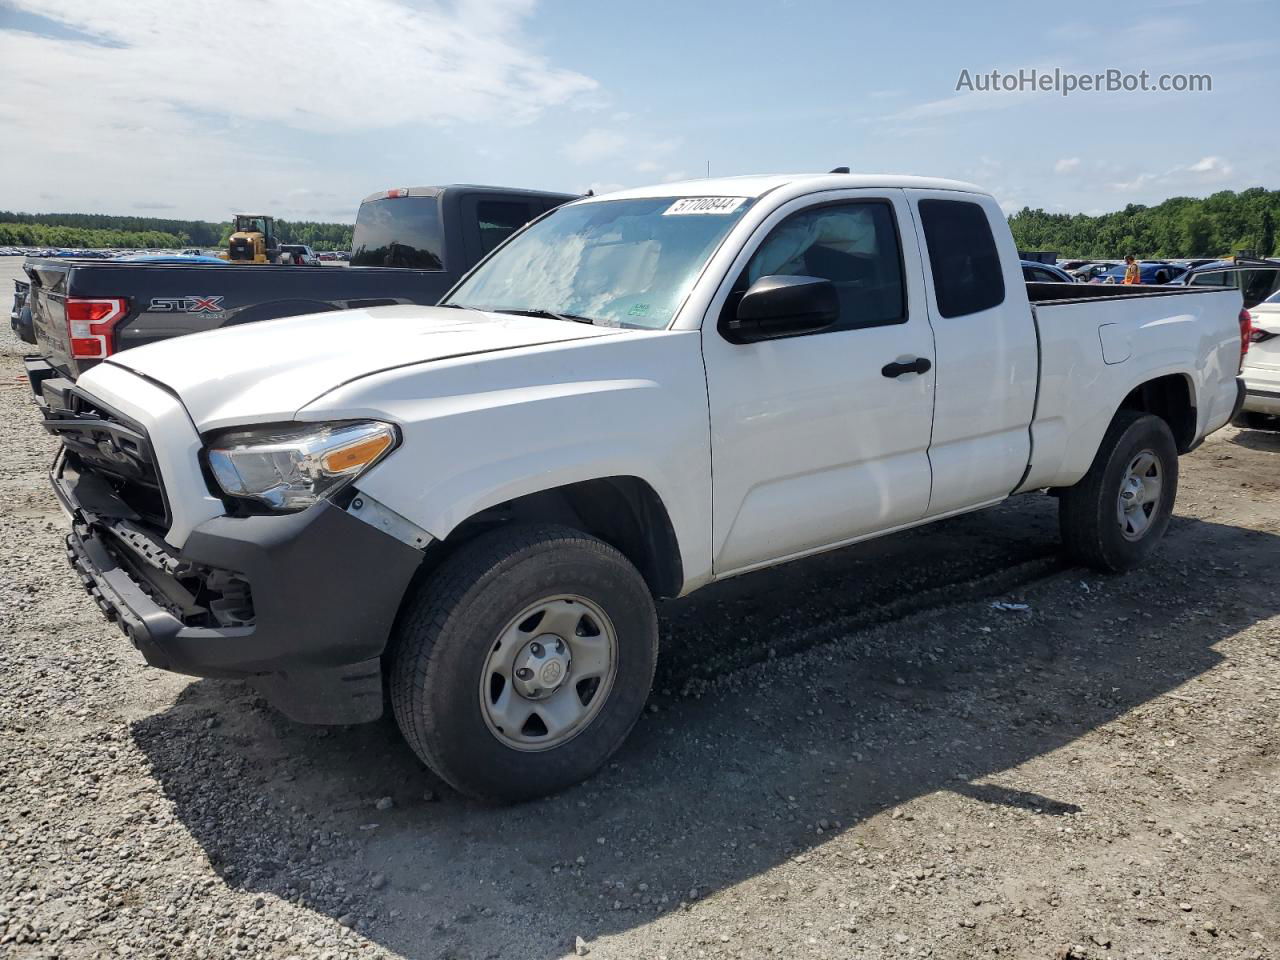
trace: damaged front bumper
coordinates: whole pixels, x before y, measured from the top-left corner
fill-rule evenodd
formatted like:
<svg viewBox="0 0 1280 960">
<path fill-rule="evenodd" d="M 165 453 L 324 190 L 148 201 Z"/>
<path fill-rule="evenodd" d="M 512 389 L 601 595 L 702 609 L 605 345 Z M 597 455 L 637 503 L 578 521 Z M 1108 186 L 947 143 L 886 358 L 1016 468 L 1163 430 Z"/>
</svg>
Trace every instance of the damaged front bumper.
<svg viewBox="0 0 1280 960">
<path fill-rule="evenodd" d="M 248 680 L 276 707 L 295 720 L 313 723 L 353 723 L 376 719 L 382 712 L 381 658 L 402 597 L 422 558 L 422 552 L 352 515 L 337 504 L 325 501 L 297 514 L 213 518 L 195 527 L 179 551 L 133 520 L 128 506 L 114 497 L 110 483 L 92 473 L 80 473 L 64 451 L 52 470 L 53 487 L 73 523 L 66 541 L 67 556 L 82 584 L 108 619 L 118 624 L 151 666 L 200 677 L 230 677 Z"/>
</svg>

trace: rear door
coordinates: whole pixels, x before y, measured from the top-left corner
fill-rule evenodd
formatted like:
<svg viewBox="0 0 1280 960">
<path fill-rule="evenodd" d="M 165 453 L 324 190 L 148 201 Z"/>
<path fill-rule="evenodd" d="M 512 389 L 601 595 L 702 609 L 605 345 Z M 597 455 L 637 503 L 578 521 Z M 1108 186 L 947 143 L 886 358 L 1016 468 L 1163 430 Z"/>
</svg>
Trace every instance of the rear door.
<svg viewBox="0 0 1280 960">
<path fill-rule="evenodd" d="M 928 447 L 933 410 L 933 346 L 910 213 L 901 190 L 840 190 L 799 198 L 781 206 L 757 230 L 733 265 L 701 329 L 712 430 L 714 571 L 719 576 L 834 545 L 921 519 L 928 505 L 930 485 Z M 718 321 L 732 313 L 750 284 L 772 275 L 814 276 L 833 281 L 842 302 L 839 322 L 822 332 L 757 343 L 734 344 L 720 333 Z M 891 364 L 918 364 L 920 372 L 899 370 Z"/>
<path fill-rule="evenodd" d="M 909 190 L 926 277 L 927 301 L 936 353 L 936 406 L 929 452 L 934 484 L 927 515 L 934 516 L 990 502 L 1008 495 L 1019 483 L 1028 463 L 1030 450 L 1029 426 L 1033 415 L 1039 370 L 1037 340 L 1017 251 L 998 204 L 991 197 L 948 191 Z"/>
</svg>

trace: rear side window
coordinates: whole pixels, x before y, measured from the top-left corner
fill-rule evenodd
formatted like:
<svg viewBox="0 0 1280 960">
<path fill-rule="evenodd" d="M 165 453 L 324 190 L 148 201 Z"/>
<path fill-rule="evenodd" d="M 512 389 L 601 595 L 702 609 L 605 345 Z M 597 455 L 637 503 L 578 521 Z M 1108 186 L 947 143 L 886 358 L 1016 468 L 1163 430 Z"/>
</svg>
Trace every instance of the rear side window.
<svg viewBox="0 0 1280 960">
<path fill-rule="evenodd" d="M 353 235 L 353 251 L 350 262 L 352 266 L 383 266 L 413 268 L 427 270 L 442 270 L 444 265 L 444 242 L 438 197 L 410 197 L 385 198 L 362 203 L 358 213 Z"/>
<path fill-rule="evenodd" d="M 966 201 L 925 199 L 918 204 L 932 271 L 937 305 L 942 318 L 953 318 L 989 309 L 1004 302 L 1005 290 L 1001 264 L 986 213 L 980 205 Z"/>
<path fill-rule="evenodd" d="M 528 203 L 505 201 L 481 200 L 476 205 L 482 256 L 486 255 L 508 237 L 531 219 L 531 211 Z"/>
</svg>

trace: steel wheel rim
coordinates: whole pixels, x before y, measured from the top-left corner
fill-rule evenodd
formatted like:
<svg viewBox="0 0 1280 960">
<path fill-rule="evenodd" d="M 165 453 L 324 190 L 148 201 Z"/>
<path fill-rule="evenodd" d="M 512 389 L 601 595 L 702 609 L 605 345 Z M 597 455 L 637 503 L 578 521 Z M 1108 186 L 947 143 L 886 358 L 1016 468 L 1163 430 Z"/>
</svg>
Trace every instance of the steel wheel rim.
<svg viewBox="0 0 1280 960">
<path fill-rule="evenodd" d="M 1130 541 L 1140 540 L 1147 533 L 1159 508 L 1163 490 L 1163 473 L 1160 461 L 1153 451 L 1147 449 L 1136 454 L 1130 462 L 1123 477 L 1117 503 L 1117 516 L 1123 536 Z"/>
<path fill-rule="evenodd" d="M 579 734 L 596 718 L 609 696 L 616 675 L 618 656 L 617 634 L 611 620 L 597 604 L 577 595 L 558 595 L 533 602 L 508 621 L 491 646 L 480 677 L 479 694 L 482 715 L 491 733 L 504 745 L 527 753 L 557 748 Z"/>
</svg>

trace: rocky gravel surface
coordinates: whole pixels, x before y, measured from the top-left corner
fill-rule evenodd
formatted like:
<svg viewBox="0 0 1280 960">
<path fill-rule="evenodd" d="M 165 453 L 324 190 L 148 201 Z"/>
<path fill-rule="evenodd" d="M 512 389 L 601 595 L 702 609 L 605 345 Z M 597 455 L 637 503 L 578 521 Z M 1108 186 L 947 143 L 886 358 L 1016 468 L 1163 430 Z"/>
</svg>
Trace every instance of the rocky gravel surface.
<svg viewBox="0 0 1280 960">
<path fill-rule="evenodd" d="M 663 607 L 663 660 L 650 708 L 621 754 L 595 779 L 558 797 L 513 808 L 483 807 L 457 797 L 421 767 L 388 722 L 332 730 L 289 723 L 241 684 L 193 680 L 151 670 L 79 590 L 60 553 L 64 523 L 44 480 L 54 443 L 39 428 L 20 381 L 20 346 L 0 332 L 0 868 L 0 956 L 23 957 L 797 958 L 1280 958 L 1280 435 L 1226 429 L 1185 460 L 1178 512 L 1158 560 L 1128 577 L 1100 577 L 1056 559 L 1053 500 L 1032 496 L 988 512 L 727 583 Z"/>
</svg>

